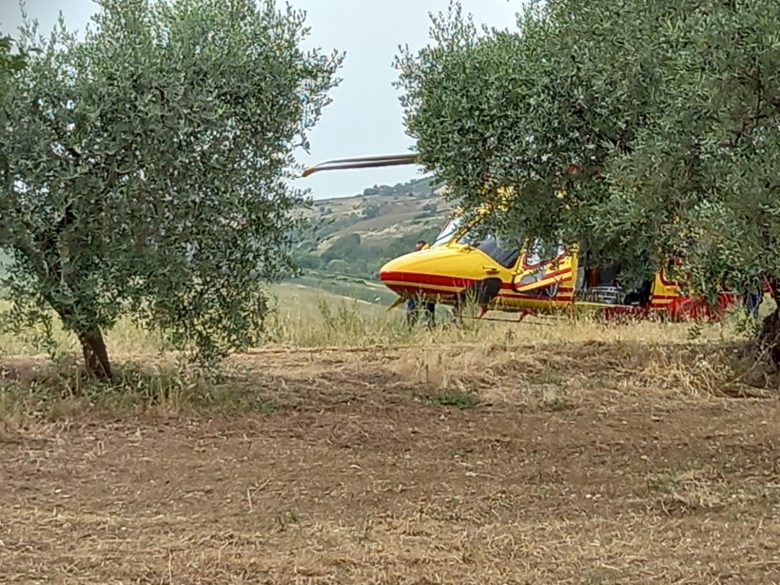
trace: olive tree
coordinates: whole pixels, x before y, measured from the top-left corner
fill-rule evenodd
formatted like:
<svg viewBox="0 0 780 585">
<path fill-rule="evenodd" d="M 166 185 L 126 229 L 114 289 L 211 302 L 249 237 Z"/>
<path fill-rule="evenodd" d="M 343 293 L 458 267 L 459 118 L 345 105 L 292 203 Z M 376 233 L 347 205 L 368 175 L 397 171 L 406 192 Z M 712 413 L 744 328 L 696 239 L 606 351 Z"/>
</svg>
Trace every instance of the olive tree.
<svg viewBox="0 0 780 585">
<path fill-rule="evenodd" d="M 292 188 L 288 180 L 296 170 L 294 150 L 308 147 L 306 136 L 327 104 L 343 55 L 301 48 L 308 31 L 302 12 L 277 8 L 272 0 L 100 0 L 99 11 L 81 40 L 67 31 L 62 23 L 45 39 L 27 22 L 20 30 L 19 46 L 29 54 L 26 68 L 13 74 L 6 102 L 7 117 L 0 138 L 0 155 L 3 161 L 0 206 L 0 248 L 10 252 L 13 260 L 8 283 L 14 303 L 11 315 L 16 323 L 47 321 L 53 308 L 65 327 L 79 338 L 88 370 L 99 377 L 112 375 L 103 333 L 128 314 L 145 327 L 163 332 L 176 347 L 195 348 L 197 357 L 208 363 L 255 342 L 269 305 L 263 283 L 292 268 L 290 242 L 299 226 L 299 207 L 309 203 L 305 193 Z"/>
<path fill-rule="evenodd" d="M 588 242 L 631 269 L 651 271 L 662 266 L 672 251 L 684 251 L 688 281 L 705 295 L 726 282 L 740 288 L 762 275 L 774 281 L 780 274 L 780 257 L 775 252 L 780 230 L 780 161 L 780 14 L 771 0 L 660 0 L 652 3 L 641 0 L 559 0 L 528 6 L 519 16 L 516 31 L 478 31 L 456 8 L 434 20 L 431 45 L 416 53 L 405 51 L 397 58 L 408 132 L 417 139 L 421 162 L 450 186 L 450 196 L 469 210 L 481 204 L 498 187 L 513 188 L 507 211 L 492 218 L 494 225 L 535 237 Z"/>
<path fill-rule="evenodd" d="M 448 195 L 466 210 L 472 210 L 499 194 L 499 187 L 511 187 L 513 195 L 502 212 L 492 214 L 484 228 L 501 228 L 551 242 L 590 239 L 595 243 L 609 244 L 593 236 L 591 207 L 606 197 L 604 165 L 615 149 L 624 148 L 634 130 L 631 111 L 621 111 L 618 102 L 600 84 L 606 85 L 610 80 L 597 80 L 591 71 L 586 71 L 575 39 L 562 33 L 557 11 L 547 6 L 530 6 L 518 19 L 518 31 L 479 31 L 454 3 L 449 13 L 435 18 L 432 33 L 435 43 L 416 54 L 406 51 L 397 59 L 408 131 L 417 140 L 420 161 L 449 187 Z M 596 20 L 591 24 L 604 28 L 604 23 Z"/>
</svg>

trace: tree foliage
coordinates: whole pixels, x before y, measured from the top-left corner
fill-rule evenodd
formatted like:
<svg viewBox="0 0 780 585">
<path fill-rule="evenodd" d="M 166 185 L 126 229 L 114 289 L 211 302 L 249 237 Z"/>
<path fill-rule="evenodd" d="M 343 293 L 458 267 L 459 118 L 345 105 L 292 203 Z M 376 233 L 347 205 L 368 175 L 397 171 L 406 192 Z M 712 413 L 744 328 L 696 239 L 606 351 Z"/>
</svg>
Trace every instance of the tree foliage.
<svg viewBox="0 0 780 585">
<path fill-rule="evenodd" d="M 529 5 L 519 16 L 516 31 L 479 31 L 454 3 L 449 12 L 434 19 L 431 44 L 417 53 L 403 51 L 397 60 L 408 132 L 417 140 L 422 163 L 450 186 L 449 196 L 469 211 L 495 196 L 497 187 L 512 187 L 507 210 L 491 217 L 490 229 L 505 229 L 544 239 L 585 242 L 634 271 L 660 268 L 673 251 L 685 251 L 688 281 L 702 292 L 710 292 L 725 281 L 741 287 L 759 275 L 780 277 L 780 255 L 776 254 L 780 226 L 780 12 L 773 0 L 587 0 L 559 0 Z"/>
<path fill-rule="evenodd" d="M 0 99 L 6 95 L 8 85 L 13 73 L 24 68 L 25 59 L 24 55 L 12 52 L 12 41 L 11 37 L 5 36 L 0 36 Z"/>
<path fill-rule="evenodd" d="M 11 251 L 14 262 L 8 282 L 15 302 L 14 321 L 46 320 L 51 307 L 80 339 L 89 368 L 96 374 L 111 375 L 102 335 L 122 314 L 130 314 L 146 327 L 162 331 L 177 347 L 195 347 L 199 359 L 209 362 L 254 343 L 267 310 L 267 298 L 262 283 L 291 268 L 290 245 L 299 223 L 295 211 L 308 201 L 305 194 L 291 188 L 286 180 L 295 169 L 294 150 L 308 145 L 306 136 L 326 104 L 343 56 L 303 50 L 300 44 L 308 33 L 302 12 L 276 9 L 273 0 L 101 0 L 100 10 L 82 41 L 66 31 L 62 22 L 48 39 L 41 38 L 29 23 L 21 29 L 20 46 L 31 54 L 25 69 L 14 74 L 7 99 L 8 118 L 0 140 L 0 154 L 5 161 L 0 202 L 0 248 Z"/>
<path fill-rule="evenodd" d="M 0 127 L 4 128 L 7 120 L 7 109 L 5 99 L 8 93 L 10 84 L 14 74 L 24 68 L 25 62 L 25 55 L 22 53 L 15 53 L 12 51 L 13 45 L 13 41 L 11 37 L 5 36 L 0 36 Z M 4 157 L 4 153 L 0 150 L 0 173 L 4 173 L 8 165 L 7 161 Z M 0 248 L 0 270 L 2 268 L 4 257 Z M 0 230 L 2 225 L 0 222 Z"/>
</svg>

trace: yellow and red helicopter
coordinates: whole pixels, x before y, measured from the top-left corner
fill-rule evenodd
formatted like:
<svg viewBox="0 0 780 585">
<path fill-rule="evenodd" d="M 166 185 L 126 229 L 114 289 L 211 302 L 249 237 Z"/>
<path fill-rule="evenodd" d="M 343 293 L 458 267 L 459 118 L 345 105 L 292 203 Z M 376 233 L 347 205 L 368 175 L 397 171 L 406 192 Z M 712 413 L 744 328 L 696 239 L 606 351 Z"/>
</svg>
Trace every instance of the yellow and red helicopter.
<svg viewBox="0 0 780 585">
<path fill-rule="evenodd" d="M 670 279 L 666 270 L 658 270 L 652 279 L 625 288 L 618 280 L 619 267 L 601 265 L 585 250 L 576 245 L 567 247 L 560 245 L 554 254 L 543 255 L 541 243 L 519 238 L 510 240 L 491 234 L 475 238 L 475 227 L 490 210 L 486 205 L 469 221 L 458 209 L 449 217 L 435 241 L 425 248 L 393 259 L 380 268 L 379 277 L 383 284 L 400 296 L 391 308 L 410 298 L 436 302 L 455 307 L 458 312 L 471 301 L 479 307 L 479 318 L 491 310 L 520 313 L 520 318 L 534 314 L 593 312 L 607 319 L 622 315 L 665 317 L 674 320 L 701 319 L 718 320 L 730 306 L 741 302 L 741 294 L 724 290 L 720 292 L 715 307 L 704 299 L 686 294 L 679 283 Z M 305 169 L 304 178 L 318 171 L 354 169 L 414 164 L 418 161 L 415 154 L 342 159 L 325 162 Z"/>
</svg>

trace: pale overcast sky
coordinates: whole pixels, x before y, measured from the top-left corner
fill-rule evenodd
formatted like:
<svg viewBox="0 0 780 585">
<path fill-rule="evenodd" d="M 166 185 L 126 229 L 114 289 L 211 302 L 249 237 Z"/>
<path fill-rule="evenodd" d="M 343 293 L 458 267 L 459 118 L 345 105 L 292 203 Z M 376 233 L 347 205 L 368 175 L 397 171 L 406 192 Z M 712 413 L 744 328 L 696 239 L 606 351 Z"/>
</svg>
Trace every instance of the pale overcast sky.
<svg viewBox="0 0 780 585">
<path fill-rule="evenodd" d="M 333 102 L 325 111 L 318 126 L 310 134 L 311 154 L 301 153 L 298 160 L 306 165 L 335 158 L 408 152 L 414 145 L 404 130 L 398 92 L 391 84 L 398 76 L 391 64 L 400 44 L 406 44 L 415 49 L 427 44 L 431 13 L 446 11 L 450 0 L 290 0 L 290 4 L 307 12 L 307 23 L 311 28 L 310 43 L 329 51 L 335 48 L 346 52 L 346 59 L 340 72 L 341 84 L 332 94 Z M 418 168 L 410 167 L 322 172 L 300 181 L 300 187 L 308 186 L 316 199 L 357 193 L 374 184 L 393 184 L 419 176 Z M 98 6 L 91 0 L 26 0 L 26 9 L 31 18 L 38 19 L 44 32 L 51 29 L 61 10 L 70 29 L 83 29 Z M 473 14 L 476 23 L 500 28 L 513 27 L 522 0 L 462 0 L 464 11 Z M 0 31 L 13 34 L 20 21 L 19 0 L 0 0 Z"/>
</svg>

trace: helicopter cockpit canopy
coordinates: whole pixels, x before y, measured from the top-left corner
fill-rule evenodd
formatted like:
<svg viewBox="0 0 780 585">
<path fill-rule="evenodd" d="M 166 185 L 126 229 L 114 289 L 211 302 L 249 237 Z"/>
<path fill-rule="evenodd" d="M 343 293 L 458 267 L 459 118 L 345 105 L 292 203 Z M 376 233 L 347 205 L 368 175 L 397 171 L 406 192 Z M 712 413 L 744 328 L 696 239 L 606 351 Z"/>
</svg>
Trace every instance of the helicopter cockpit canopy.
<svg viewBox="0 0 780 585">
<path fill-rule="evenodd" d="M 456 233 L 463 224 L 463 216 L 458 214 L 450 217 L 434 241 L 431 247 L 440 247 L 448 244 L 456 234 Z"/>
<path fill-rule="evenodd" d="M 481 251 L 503 266 L 510 269 L 514 267 L 519 257 L 522 244 L 522 238 L 506 238 L 490 233 L 480 237 L 473 233 L 469 226 L 465 227 L 463 215 L 455 213 L 447 221 L 432 245 L 432 247 L 444 247 L 454 240 L 459 244 L 464 244 Z"/>
<path fill-rule="evenodd" d="M 465 233 L 458 241 L 481 251 L 490 257 L 504 267 L 510 269 L 514 267 L 520 255 L 523 242 L 521 238 L 509 238 L 489 233 L 478 239 L 473 234 Z"/>
</svg>

